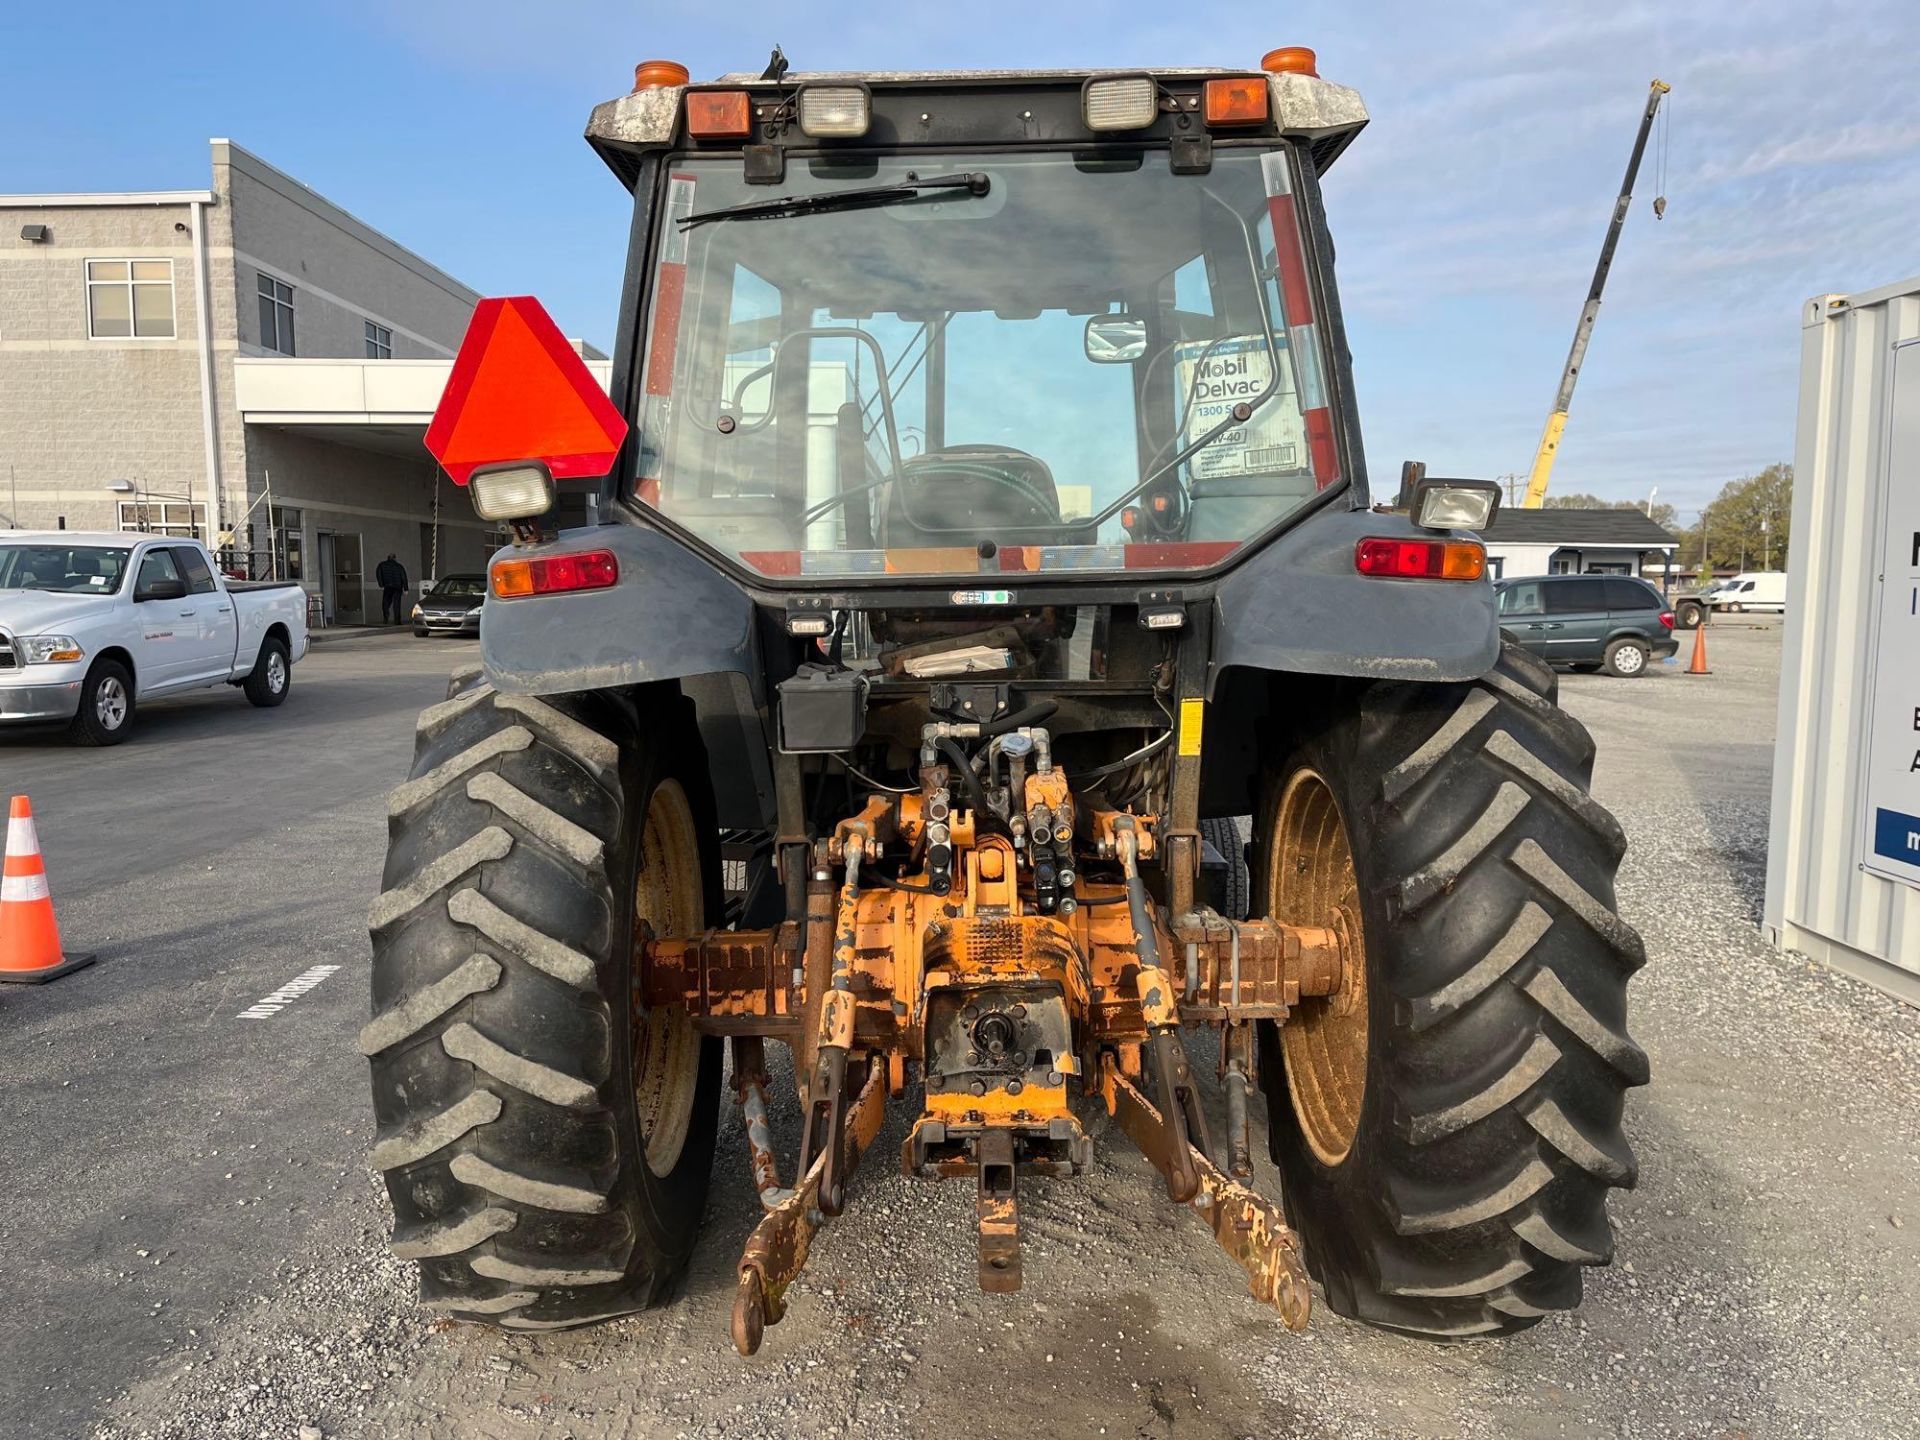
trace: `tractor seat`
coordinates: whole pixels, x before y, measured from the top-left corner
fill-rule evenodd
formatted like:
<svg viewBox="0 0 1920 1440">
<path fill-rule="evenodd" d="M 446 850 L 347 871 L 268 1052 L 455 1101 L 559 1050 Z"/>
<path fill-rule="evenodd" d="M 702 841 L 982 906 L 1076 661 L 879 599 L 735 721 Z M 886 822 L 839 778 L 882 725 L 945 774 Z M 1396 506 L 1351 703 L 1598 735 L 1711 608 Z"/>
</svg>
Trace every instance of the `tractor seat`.
<svg viewBox="0 0 1920 1440">
<path fill-rule="evenodd" d="M 892 546 L 949 546 L 1012 531 L 1056 530 L 1062 525 L 1057 488 L 1049 467 L 1037 457 L 1008 447 L 991 445 L 953 445 L 905 461 L 899 485 L 892 486 L 887 508 L 887 543 Z M 1027 535 L 1025 539 L 1042 540 L 1049 537 Z"/>
</svg>

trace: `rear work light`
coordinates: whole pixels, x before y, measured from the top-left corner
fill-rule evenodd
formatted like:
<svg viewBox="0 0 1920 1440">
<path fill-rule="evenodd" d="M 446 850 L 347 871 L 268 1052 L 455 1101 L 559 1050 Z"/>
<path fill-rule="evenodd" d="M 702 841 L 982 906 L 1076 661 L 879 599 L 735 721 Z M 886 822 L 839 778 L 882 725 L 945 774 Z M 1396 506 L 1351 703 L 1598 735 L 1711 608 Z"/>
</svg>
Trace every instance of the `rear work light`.
<svg viewBox="0 0 1920 1440">
<path fill-rule="evenodd" d="M 1088 129 L 1097 132 L 1135 130 L 1150 126 L 1158 115 L 1158 83 L 1149 75 L 1089 79 L 1083 87 L 1083 117 Z"/>
<path fill-rule="evenodd" d="M 797 108 L 797 121 L 802 132 L 812 138 L 856 138 L 866 134 L 870 123 L 870 94 L 863 85 L 810 85 L 801 88 Z"/>
<path fill-rule="evenodd" d="M 1358 573 L 1376 577 L 1435 579 L 1472 581 L 1480 579 L 1485 571 L 1485 549 L 1478 542 L 1377 538 L 1365 538 L 1356 544 L 1355 563 Z"/>
<path fill-rule="evenodd" d="M 613 553 L 604 549 L 587 552 L 498 561 L 490 569 L 490 583 L 493 595 L 502 599 L 612 587 L 618 580 L 618 563 Z"/>
<path fill-rule="evenodd" d="M 691 91 L 687 93 L 685 102 L 688 131 L 695 139 L 744 139 L 752 134 L 752 115 L 748 92 L 737 91 Z"/>
<path fill-rule="evenodd" d="M 1268 119 L 1269 87 L 1265 76 L 1208 80 L 1205 84 L 1204 117 L 1209 126 L 1232 126 L 1264 123 Z"/>
<path fill-rule="evenodd" d="M 1499 508 L 1500 488 L 1496 482 L 1443 479 L 1422 479 L 1415 487 L 1410 508 L 1415 525 L 1428 529 L 1457 529 L 1485 531 Z"/>
<path fill-rule="evenodd" d="M 541 515 L 551 508 L 554 496 L 554 480 L 546 465 L 538 461 L 477 469 L 469 477 L 470 492 L 476 511 L 482 518 L 495 521 L 525 519 Z"/>
</svg>

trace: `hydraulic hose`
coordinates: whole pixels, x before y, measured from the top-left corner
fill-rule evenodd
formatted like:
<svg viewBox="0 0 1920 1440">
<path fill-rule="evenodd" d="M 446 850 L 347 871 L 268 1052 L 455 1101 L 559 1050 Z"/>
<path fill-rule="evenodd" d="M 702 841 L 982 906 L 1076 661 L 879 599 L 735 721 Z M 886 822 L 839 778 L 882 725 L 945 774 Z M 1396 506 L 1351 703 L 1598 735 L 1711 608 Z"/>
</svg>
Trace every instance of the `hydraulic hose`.
<svg viewBox="0 0 1920 1440">
<path fill-rule="evenodd" d="M 980 731 L 981 738 L 988 738 L 1024 727 L 1040 724 L 1058 711 L 1058 702 L 1043 699 L 1020 710 L 981 724 Z"/>
<path fill-rule="evenodd" d="M 990 808 L 982 781 L 956 742 L 950 738 L 942 737 L 934 742 L 936 748 L 947 760 L 968 795 L 970 804 L 974 811 L 976 826 L 996 823 L 999 819 Z"/>
</svg>

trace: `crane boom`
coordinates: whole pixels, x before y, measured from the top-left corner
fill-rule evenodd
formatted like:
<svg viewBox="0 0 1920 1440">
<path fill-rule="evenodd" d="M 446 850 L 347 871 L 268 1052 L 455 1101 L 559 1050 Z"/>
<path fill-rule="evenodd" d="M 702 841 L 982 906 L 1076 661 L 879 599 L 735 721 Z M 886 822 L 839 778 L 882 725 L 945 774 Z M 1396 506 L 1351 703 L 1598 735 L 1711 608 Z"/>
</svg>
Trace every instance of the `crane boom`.
<svg viewBox="0 0 1920 1440">
<path fill-rule="evenodd" d="M 1650 91 L 1590 287 L 1562 376 L 1553 409 L 1547 420 L 1532 468 L 1523 504 L 1524 508 L 1540 508 L 1544 503 L 1559 443 L 1566 425 L 1572 396 L 1597 316 L 1603 290 L 1632 196 L 1632 191 L 1656 114 L 1670 86 L 1656 78 L 1651 82 Z"/>
</svg>

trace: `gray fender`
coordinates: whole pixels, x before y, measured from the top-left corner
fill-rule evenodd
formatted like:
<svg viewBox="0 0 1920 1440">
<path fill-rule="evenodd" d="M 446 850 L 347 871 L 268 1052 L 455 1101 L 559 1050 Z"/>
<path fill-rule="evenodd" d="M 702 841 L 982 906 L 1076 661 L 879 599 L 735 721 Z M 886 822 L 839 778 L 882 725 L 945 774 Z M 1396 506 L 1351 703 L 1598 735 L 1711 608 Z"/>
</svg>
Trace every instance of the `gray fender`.
<svg viewBox="0 0 1920 1440">
<path fill-rule="evenodd" d="M 493 685 L 509 693 L 547 695 L 677 680 L 694 705 L 713 776 L 717 817 L 724 828 L 760 828 L 774 824 L 774 802 L 762 668 L 755 645 L 752 601 L 717 570 L 660 532 L 642 526 L 617 524 L 563 531 L 554 542 L 516 549 L 519 558 L 600 549 L 613 551 L 620 571 L 617 585 L 601 590 L 487 602 L 482 627 L 482 658 Z"/>
<path fill-rule="evenodd" d="M 603 549 L 614 553 L 620 574 L 616 585 L 605 589 L 486 602 L 482 628 L 482 657 L 490 680 L 502 691 L 535 695 L 610 688 L 728 672 L 746 675 L 754 692 L 760 687 L 752 640 L 753 607 L 747 596 L 711 566 L 658 531 L 641 526 L 615 524 L 564 531 L 552 542 L 514 549 L 516 559 Z"/>
<path fill-rule="evenodd" d="M 1387 579 L 1360 575 L 1355 568 L 1355 546 L 1363 537 L 1435 538 L 1434 532 L 1417 530 L 1403 514 L 1329 510 L 1305 520 L 1230 573 L 1216 592 L 1214 663 L 1207 686 L 1211 697 L 1222 672 L 1234 666 L 1280 672 L 1444 682 L 1474 679 L 1492 669 L 1500 650 L 1494 592 L 1486 580 L 1474 582 Z"/>
</svg>

